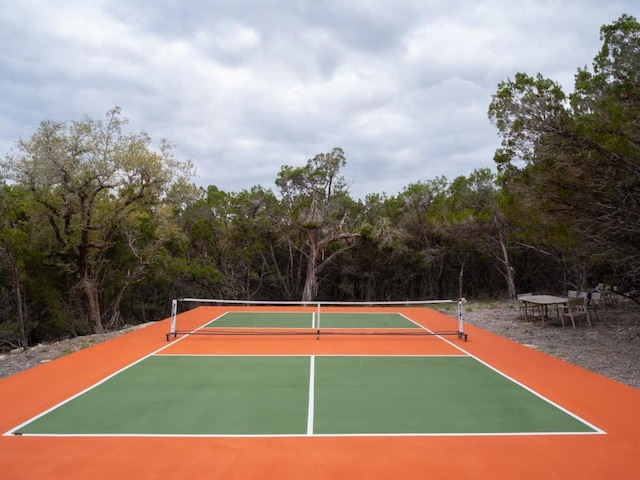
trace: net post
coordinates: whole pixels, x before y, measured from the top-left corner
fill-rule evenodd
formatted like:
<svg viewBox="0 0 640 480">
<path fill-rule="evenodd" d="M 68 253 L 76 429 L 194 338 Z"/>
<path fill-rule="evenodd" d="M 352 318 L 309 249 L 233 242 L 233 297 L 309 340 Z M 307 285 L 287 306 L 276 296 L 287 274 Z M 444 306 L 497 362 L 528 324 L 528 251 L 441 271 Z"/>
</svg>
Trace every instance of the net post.
<svg viewBox="0 0 640 480">
<path fill-rule="evenodd" d="M 316 320 L 316 339 L 319 340 L 320 334 L 320 313 L 321 303 L 319 302 L 317 303 Z"/>
<path fill-rule="evenodd" d="M 467 341 L 467 335 L 464 331 L 463 307 L 463 306 L 466 302 L 466 298 L 460 298 L 458 301 L 458 338 L 464 338 L 465 341 Z"/>
<path fill-rule="evenodd" d="M 171 322 L 170 331 L 167 335 L 167 341 L 168 341 L 171 335 L 177 336 L 176 334 L 176 330 L 177 308 L 177 299 L 173 299 L 171 305 Z"/>
</svg>

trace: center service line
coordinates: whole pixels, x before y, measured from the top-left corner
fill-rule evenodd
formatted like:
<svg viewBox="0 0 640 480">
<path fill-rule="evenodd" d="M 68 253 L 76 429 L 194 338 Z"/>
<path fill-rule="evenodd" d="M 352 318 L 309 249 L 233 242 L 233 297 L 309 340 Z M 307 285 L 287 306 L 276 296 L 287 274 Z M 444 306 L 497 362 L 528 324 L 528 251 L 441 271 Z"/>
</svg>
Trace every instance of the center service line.
<svg viewBox="0 0 640 480">
<path fill-rule="evenodd" d="M 309 397 L 308 410 L 307 431 L 307 435 L 313 435 L 314 408 L 314 387 L 315 379 L 314 381 L 315 371 L 315 357 L 313 354 L 310 358 L 310 364 L 309 387 Z"/>
</svg>

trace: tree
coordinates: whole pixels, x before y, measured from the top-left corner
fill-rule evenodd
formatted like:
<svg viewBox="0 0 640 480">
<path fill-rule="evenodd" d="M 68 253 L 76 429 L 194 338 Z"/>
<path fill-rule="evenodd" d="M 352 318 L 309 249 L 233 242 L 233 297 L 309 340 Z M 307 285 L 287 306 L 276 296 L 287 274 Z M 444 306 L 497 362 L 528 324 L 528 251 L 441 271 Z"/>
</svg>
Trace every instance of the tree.
<svg viewBox="0 0 640 480">
<path fill-rule="evenodd" d="M 349 220 L 351 200 L 348 196 L 348 191 L 345 179 L 338 173 L 346 164 L 344 153 L 341 148 L 334 148 L 331 152 L 318 154 L 303 167 L 282 166 L 276 181 L 288 210 L 287 214 L 295 229 L 303 235 L 302 243 L 298 247 L 306 259 L 306 277 L 301 301 L 311 301 L 316 297 L 318 290 L 318 274 L 333 260 L 339 255 L 356 244 L 357 239 L 361 236 L 360 232 L 350 230 Z M 327 255 L 329 247 L 335 248 Z"/>
<path fill-rule="evenodd" d="M 187 208 L 181 221 L 190 240 L 189 261 L 194 264 L 194 273 L 199 269 L 203 272 L 215 270 L 219 280 L 213 287 L 217 289 L 215 295 L 225 298 L 238 298 L 251 299 L 257 296 L 268 296 L 267 292 L 278 298 L 287 297 L 289 275 L 281 273 L 277 248 L 280 220 L 278 200 L 271 191 L 258 186 L 236 193 L 223 192 L 214 186 L 209 186 L 202 194 L 200 199 Z"/>
<path fill-rule="evenodd" d="M 447 185 L 446 177 L 439 177 L 433 180 L 412 183 L 403 189 L 396 198 L 399 215 L 396 226 L 405 236 L 404 241 L 411 254 L 411 262 L 400 272 L 400 276 L 408 283 L 408 287 L 412 286 L 416 289 L 411 295 L 420 298 L 438 298 L 441 293 L 441 281 L 445 268 L 445 263 L 447 256 L 447 248 L 440 240 L 439 235 L 435 233 L 434 223 L 430 221 L 434 212 L 442 201 Z"/>
<path fill-rule="evenodd" d="M 105 255 L 123 226 L 129 224 L 140 209 L 148 211 L 160 205 L 170 186 L 180 178 L 191 175 L 191 164 L 174 159 L 171 146 L 165 139 L 160 143 L 159 151 L 151 151 L 150 136 L 145 132 L 127 133 L 124 129 L 128 121 L 121 117 L 120 109 L 116 107 L 107 113 L 106 122 L 91 119 L 85 116 L 81 121 L 62 122 L 45 120 L 29 139 L 17 141 L 15 149 L 2 164 L 4 175 L 27 190 L 44 222 L 42 226 L 51 230 L 53 242 L 51 255 L 75 277 L 84 297 L 88 320 L 94 332 L 98 333 L 104 330 L 102 322 L 99 289 L 108 270 Z"/>
<path fill-rule="evenodd" d="M 538 75 L 534 78 L 522 73 L 516 74 L 514 81 L 502 82 L 490 105 L 489 116 L 501 133 L 503 142 L 495 157 L 507 186 L 540 212 L 543 219 L 558 227 L 547 232 L 560 251 L 568 251 L 578 258 L 589 258 L 591 264 L 605 262 L 630 286 L 636 286 L 640 280 L 640 220 L 640 129 L 638 125 L 640 105 L 640 24 L 631 16 L 623 15 L 615 23 L 601 28 L 602 48 L 593 63 L 593 73 L 580 68 L 576 76 L 575 91 L 568 99 L 557 83 Z"/>
<path fill-rule="evenodd" d="M 617 21 L 600 29 L 600 36 L 603 44 L 593 63 L 593 75 L 585 69 L 577 71 L 575 92 L 571 97 L 571 105 L 576 115 L 576 130 L 587 152 L 582 156 L 584 165 L 583 174 L 587 180 L 589 214 L 594 223 L 586 226 L 591 232 L 589 236 L 595 248 L 602 252 L 607 251 L 606 259 L 620 272 L 620 279 L 636 288 L 640 283 L 640 180 L 640 23 L 631 15 L 622 15 Z M 574 204 L 581 199 L 573 197 Z M 607 232 L 599 235 L 594 232 Z"/>
<path fill-rule="evenodd" d="M 459 176 L 450 185 L 447 197 L 446 221 L 450 228 L 448 232 L 450 241 L 458 244 L 463 243 L 472 249 L 476 258 L 486 255 L 495 260 L 495 264 L 506 285 L 509 298 L 516 299 L 515 273 L 511 257 L 511 228 L 502 208 L 503 194 L 497 187 L 495 178 L 489 169 L 476 169 L 469 177 Z"/>
<path fill-rule="evenodd" d="M 5 323 L 3 330 L 8 332 L 4 335 L 0 334 L 0 342 L 7 341 L 13 345 L 18 345 L 24 347 L 28 346 L 29 325 L 25 300 L 24 281 L 26 276 L 25 267 L 25 253 L 28 248 L 30 233 L 27 208 L 25 204 L 24 191 L 18 187 L 3 184 L 0 188 L 0 260 L 6 263 L 10 272 L 11 288 L 13 295 L 13 300 L 11 308 L 5 309 L 10 312 L 14 312 L 15 316 L 10 314 L 4 315 L 0 323 Z M 11 328 L 16 324 L 18 328 Z M 7 335 L 13 338 L 8 340 Z"/>
</svg>

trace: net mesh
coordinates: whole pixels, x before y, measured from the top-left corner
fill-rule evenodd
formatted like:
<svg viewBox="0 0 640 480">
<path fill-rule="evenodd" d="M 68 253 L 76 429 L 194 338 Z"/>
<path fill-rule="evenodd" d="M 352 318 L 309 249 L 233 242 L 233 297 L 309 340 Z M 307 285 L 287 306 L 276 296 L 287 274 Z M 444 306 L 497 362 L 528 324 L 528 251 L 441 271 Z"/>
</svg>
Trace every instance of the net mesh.
<svg viewBox="0 0 640 480">
<path fill-rule="evenodd" d="M 404 302 L 320 302 L 309 303 L 295 302 L 270 302 L 183 298 L 172 301 L 171 327 L 166 339 L 183 334 L 216 335 L 317 335 L 375 335 L 455 335 L 466 340 L 467 336 L 464 331 L 462 300 L 435 300 Z"/>
</svg>

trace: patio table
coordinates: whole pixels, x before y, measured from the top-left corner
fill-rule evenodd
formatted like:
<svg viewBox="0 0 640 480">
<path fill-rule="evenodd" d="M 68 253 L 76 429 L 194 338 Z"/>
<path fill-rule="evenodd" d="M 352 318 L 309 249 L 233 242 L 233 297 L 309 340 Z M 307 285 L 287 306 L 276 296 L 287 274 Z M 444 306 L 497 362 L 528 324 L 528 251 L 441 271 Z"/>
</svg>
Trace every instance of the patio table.
<svg viewBox="0 0 640 480">
<path fill-rule="evenodd" d="M 518 299 L 526 304 L 541 306 L 544 310 L 543 318 L 548 318 L 548 310 L 549 306 L 556 306 L 556 316 L 560 317 L 559 309 L 561 305 L 568 305 L 568 298 L 549 295 L 521 295 Z M 525 319 L 528 319 L 527 309 L 525 304 Z"/>
</svg>

